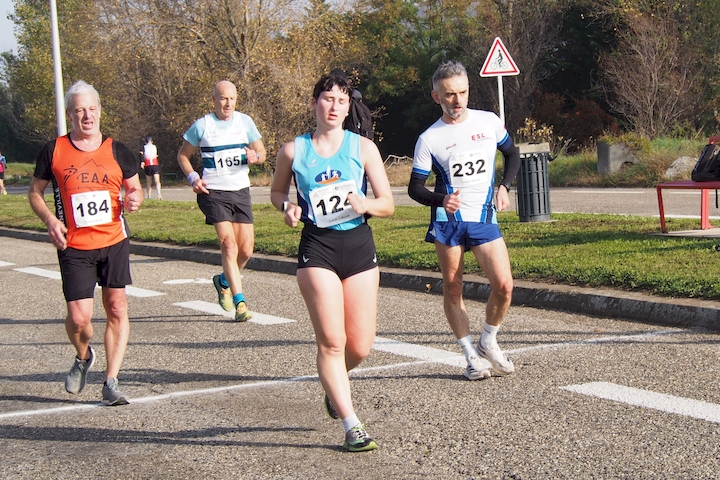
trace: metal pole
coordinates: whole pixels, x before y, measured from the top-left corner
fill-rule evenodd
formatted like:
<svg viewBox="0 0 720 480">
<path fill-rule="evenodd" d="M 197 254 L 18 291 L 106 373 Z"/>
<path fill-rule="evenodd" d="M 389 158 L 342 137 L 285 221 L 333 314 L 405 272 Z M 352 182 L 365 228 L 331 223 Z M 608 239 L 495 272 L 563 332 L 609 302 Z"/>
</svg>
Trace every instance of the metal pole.
<svg viewBox="0 0 720 480">
<path fill-rule="evenodd" d="M 498 75 L 497 78 L 498 84 L 499 106 L 499 110 L 500 114 L 499 116 L 503 123 L 505 123 L 504 106 L 504 99 L 503 86 L 502 75 Z"/>
<path fill-rule="evenodd" d="M 56 102 L 57 132 L 60 137 L 67 133 L 66 119 L 64 101 L 64 90 L 63 86 L 59 36 L 57 14 L 56 0 L 50 0 L 51 25 L 54 73 L 54 78 Z"/>
</svg>

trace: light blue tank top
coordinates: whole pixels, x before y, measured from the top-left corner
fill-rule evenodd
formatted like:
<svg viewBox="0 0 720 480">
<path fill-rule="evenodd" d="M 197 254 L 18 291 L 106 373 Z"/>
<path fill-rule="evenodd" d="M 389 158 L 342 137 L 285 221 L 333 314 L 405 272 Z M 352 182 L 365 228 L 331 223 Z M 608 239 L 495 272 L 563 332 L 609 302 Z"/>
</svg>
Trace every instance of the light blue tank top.
<svg viewBox="0 0 720 480">
<path fill-rule="evenodd" d="M 302 209 L 301 221 L 313 224 L 321 228 L 328 228 L 338 230 L 350 230 L 365 222 L 365 218 L 354 211 L 347 200 L 347 195 L 351 192 L 365 196 L 367 189 L 367 182 L 360 156 L 360 136 L 346 130 L 340 149 L 331 157 L 327 158 L 319 156 L 312 145 L 312 139 L 309 133 L 295 138 L 294 143 L 295 151 L 292 168 L 298 196 L 298 204 Z"/>
</svg>

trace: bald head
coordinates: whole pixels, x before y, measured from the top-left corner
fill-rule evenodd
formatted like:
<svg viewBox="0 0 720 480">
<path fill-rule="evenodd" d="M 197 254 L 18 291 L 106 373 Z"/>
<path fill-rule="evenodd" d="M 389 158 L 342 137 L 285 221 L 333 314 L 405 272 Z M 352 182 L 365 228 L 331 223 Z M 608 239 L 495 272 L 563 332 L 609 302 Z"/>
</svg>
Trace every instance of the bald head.
<svg viewBox="0 0 720 480">
<path fill-rule="evenodd" d="M 216 83 L 213 92 L 213 100 L 215 108 L 215 115 L 220 120 L 230 120 L 235 110 L 237 98 L 237 90 L 235 86 L 232 82 L 225 80 Z"/>
</svg>

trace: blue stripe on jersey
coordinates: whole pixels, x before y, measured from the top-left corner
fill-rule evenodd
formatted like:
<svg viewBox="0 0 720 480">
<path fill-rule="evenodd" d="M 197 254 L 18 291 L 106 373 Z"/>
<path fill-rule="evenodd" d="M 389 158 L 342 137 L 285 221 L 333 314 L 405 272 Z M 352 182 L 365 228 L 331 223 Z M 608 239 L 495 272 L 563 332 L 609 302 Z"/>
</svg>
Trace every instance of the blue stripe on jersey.
<svg viewBox="0 0 720 480">
<path fill-rule="evenodd" d="M 202 153 L 215 153 L 213 152 L 229 149 L 241 148 L 245 148 L 250 145 L 247 143 L 242 143 L 240 144 L 235 144 L 215 146 L 203 146 L 200 148 Z"/>
<path fill-rule="evenodd" d="M 502 146 L 510 137 L 508 133 L 506 131 L 505 135 L 502 140 L 497 143 L 498 146 Z"/>
<path fill-rule="evenodd" d="M 423 176 L 426 178 L 429 176 L 430 172 L 426 170 L 421 169 L 414 167 L 413 166 L 412 173 L 414 175 Z"/>
</svg>

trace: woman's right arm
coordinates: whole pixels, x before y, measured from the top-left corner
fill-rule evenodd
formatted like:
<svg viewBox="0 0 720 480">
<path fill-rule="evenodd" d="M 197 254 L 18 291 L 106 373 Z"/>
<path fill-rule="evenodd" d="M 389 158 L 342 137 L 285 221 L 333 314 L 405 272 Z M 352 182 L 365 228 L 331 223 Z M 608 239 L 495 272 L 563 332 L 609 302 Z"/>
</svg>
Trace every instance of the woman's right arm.
<svg viewBox="0 0 720 480">
<path fill-rule="evenodd" d="M 284 213 L 284 219 L 286 224 L 291 227 L 297 226 L 302 213 L 301 207 L 295 205 L 289 201 L 289 191 L 292 178 L 292 163 L 294 155 L 294 142 L 288 142 L 281 147 L 276 157 L 276 162 L 270 197 L 271 202 L 276 208 Z"/>
</svg>

